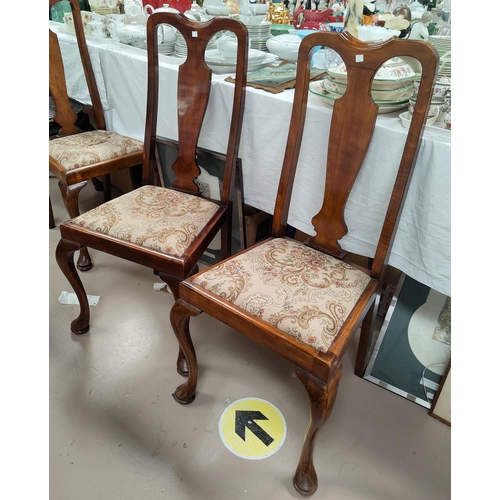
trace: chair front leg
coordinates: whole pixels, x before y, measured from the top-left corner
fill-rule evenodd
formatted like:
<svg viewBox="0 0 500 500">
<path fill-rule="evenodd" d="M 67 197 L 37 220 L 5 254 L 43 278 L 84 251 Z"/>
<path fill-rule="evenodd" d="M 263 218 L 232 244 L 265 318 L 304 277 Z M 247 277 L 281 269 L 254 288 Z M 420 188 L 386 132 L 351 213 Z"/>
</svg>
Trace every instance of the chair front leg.
<svg viewBox="0 0 500 500">
<path fill-rule="evenodd" d="M 79 215 L 78 197 L 81 190 L 87 185 L 87 181 L 84 181 L 70 185 L 64 183 L 59 181 L 59 186 L 65 206 L 70 217 L 73 218 Z M 89 271 L 93 266 L 87 247 L 81 247 L 80 253 L 77 264 L 78 269 L 84 272 Z"/>
<path fill-rule="evenodd" d="M 318 432 L 330 415 L 335 401 L 342 372 L 342 366 L 340 363 L 329 381 L 325 383 L 298 367 L 294 368 L 299 379 L 303 384 L 308 394 L 311 414 L 305 438 L 299 463 L 296 470 L 293 482 L 295 488 L 301 495 L 311 495 L 317 490 L 318 484 L 317 476 L 313 462 L 313 455 L 315 443 Z"/>
<path fill-rule="evenodd" d="M 179 298 L 171 308 L 170 317 L 172 327 L 179 343 L 180 349 L 184 356 L 187 363 L 188 375 L 188 380 L 183 384 L 177 387 L 173 395 L 174 399 L 179 403 L 184 404 L 189 404 L 195 399 L 198 372 L 196 355 L 189 329 L 189 325 L 190 317 L 197 317 L 202 311 L 192 306 Z"/>
<path fill-rule="evenodd" d="M 74 252 L 82 248 L 82 246 L 69 240 L 61 239 L 56 249 L 56 259 L 60 268 L 68 280 L 74 291 L 77 296 L 80 306 L 80 314 L 71 324 L 71 330 L 74 334 L 79 335 L 89 332 L 89 327 L 90 313 L 88 300 L 85 289 L 74 264 Z"/>
</svg>

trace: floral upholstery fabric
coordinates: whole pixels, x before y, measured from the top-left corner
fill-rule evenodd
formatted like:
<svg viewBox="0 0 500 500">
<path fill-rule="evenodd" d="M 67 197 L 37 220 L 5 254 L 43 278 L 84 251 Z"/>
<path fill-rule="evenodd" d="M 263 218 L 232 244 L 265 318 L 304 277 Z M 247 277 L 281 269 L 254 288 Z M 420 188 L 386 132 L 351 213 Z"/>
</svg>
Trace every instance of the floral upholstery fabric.
<svg viewBox="0 0 500 500">
<path fill-rule="evenodd" d="M 193 279 L 194 283 L 243 309 L 277 328 L 322 352 L 326 352 L 334 340 L 342 325 L 370 281 L 370 277 L 363 272 L 333 257 L 320 252 L 294 240 L 284 239 L 272 239 L 200 274 Z"/>
<path fill-rule="evenodd" d="M 143 142 L 139 141 L 135 139 L 111 132 L 100 130 L 91 131 L 59 138 L 49 141 L 49 155 L 61 165 L 66 170 L 71 170 L 77 168 L 143 150 Z"/>
<path fill-rule="evenodd" d="M 212 217 L 218 209 L 218 205 L 202 198 L 173 190 L 148 185 L 123 195 L 99 206 L 73 219 L 72 222 L 82 227 L 171 255 L 181 256 Z"/>
</svg>

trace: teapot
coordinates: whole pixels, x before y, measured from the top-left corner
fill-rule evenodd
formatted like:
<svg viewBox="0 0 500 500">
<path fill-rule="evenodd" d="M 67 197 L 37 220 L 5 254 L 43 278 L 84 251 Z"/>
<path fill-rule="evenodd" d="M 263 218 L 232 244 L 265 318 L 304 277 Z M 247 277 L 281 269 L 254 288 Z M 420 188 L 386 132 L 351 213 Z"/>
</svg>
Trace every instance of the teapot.
<svg viewBox="0 0 500 500">
<path fill-rule="evenodd" d="M 167 4 L 162 4 L 164 5 L 155 9 L 152 5 L 148 4 L 144 5 L 144 10 L 146 14 L 151 14 L 154 12 L 167 12 L 180 13 L 180 11 L 174 8 L 172 8 Z"/>
<path fill-rule="evenodd" d="M 333 14 L 333 10 L 330 8 L 323 10 L 309 10 L 304 8 L 302 4 L 294 11 L 293 20 L 293 25 L 295 29 L 306 29 L 319 30 L 321 24 L 328 23 L 328 17 Z"/>
<path fill-rule="evenodd" d="M 161 7 L 155 8 L 152 5 L 148 4 L 144 6 L 144 11 L 146 14 L 150 14 L 154 12 L 166 12 L 183 13 L 191 8 L 191 0 L 170 0 L 170 3 L 164 3 Z"/>
</svg>

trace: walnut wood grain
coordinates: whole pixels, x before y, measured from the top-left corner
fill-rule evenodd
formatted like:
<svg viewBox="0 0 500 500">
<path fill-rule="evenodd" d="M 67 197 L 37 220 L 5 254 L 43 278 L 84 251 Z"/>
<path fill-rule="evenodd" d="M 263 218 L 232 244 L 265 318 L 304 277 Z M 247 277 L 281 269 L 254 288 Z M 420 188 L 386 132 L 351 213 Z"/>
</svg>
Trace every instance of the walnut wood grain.
<svg viewBox="0 0 500 500">
<path fill-rule="evenodd" d="M 352 187 L 361 170 L 372 137 L 378 110 L 371 96 L 371 85 L 378 68 L 386 61 L 394 57 L 411 56 L 422 64 L 421 82 L 418 96 L 393 190 L 387 193 L 388 205 L 387 212 L 373 260 L 367 259 L 368 269 L 362 269 L 372 278 L 343 324 L 327 352 L 320 352 L 232 303 L 227 299 L 209 291 L 187 278 L 179 284 L 179 298 L 171 310 L 171 324 L 182 347 L 188 365 L 189 379 L 177 388 L 175 395 L 177 402 L 188 403 L 194 400 L 197 383 L 197 363 L 195 350 L 189 332 L 189 318 L 204 312 L 245 335 L 260 345 L 293 363 L 297 374 L 307 391 L 310 403 L 311 418 L 293 482 L 297 491 L 304 495 L 312 495 L 319 485 L 313 461 L 314 444 L 319 430 L 330 415 L 336 396 L 342 369 L 341 361 L 354 334 L 361 328 L 356 374 L 362 376 L 364 370 L 380 294 L 380 285 L 410 181 L 426 119 L 437 69 L 438 55 L 433 46 L 426 42 L 393 39 L 380 43 L 364 43 L 345 32 L 341 34 L 318 32 L 304 38 L 299 48 L 296 83 L 288 136 L 276 198 L 271 239 L 285 237 L 289 210 L 306 117 L 312 49 L 316 46 L 330 47 L 338 53 L 346 64 L 348 75 L 348 91 L 333 105 L 328 140 L 316 146 L 327 150 L 324 194 L 321 209 L 311 220 L 317 234 L 302 243 L 342 259 L 347 257 L 339 242 L 349 231 L 344 219 L 344 210 Z M 352 222 L 363 224 L 363 219 Z"/>
<path fill-rule="evenodd" d="M 248 33 L 245 25 L 233 19 L 217 18 L 207 22 L 195 22 L 180 14 L 158 12 L 150 16 L 147 23 L 148 73 L 144 154 L 142 177 L 143 184 L 159 185 L 161 178 L 161 168 L 157 146 L 167 142 L 178 147 L 178 157 L 174 166 L 176 178 L 171 189 L 187 192 L 194 196 L 202 196 L 193 180 L 201 173 L 196 160 L 199 151 L 224 161 L 223 181 L 220 201 L 211 200 L 220 205 L 211 219 L 181 257 L 165 253 L 79 226 L 70 220 L 60 225 L 61 240 L 57 249 L 57 262 L 77 294 L 80 304 L 80 316 L 72 325 L 72 332 L 84 333 L 88 331 L 90 322 L 87 296 L 75 266 L 71 262 L 76 249 L 89 247 L 150 268 L 169 285 L 175 300 L 179 298 L 179 283 L 198 271 L 198 261 L 217 233 L 222 232 L 222 256 L 229 257 L 231 236 L 231 192 L 238 155 L 243 115 L 248 59 Z M 238 41 L 236 76 L 226 151 L 201 150 L 198 141 L 208 105 L 212 80 L 212 71 L 205 65 L 204 56 L 208 41 L 218 32 L 227 30 L 234 32 Z M 157 138 L 157 122 L 159 114 L 163 112 L 159 105 L 159 67 L 157 29 L 160 24 L 169 24 L 184 34 L 188 48 L 188 55 L 185 63 L 180 66 L 178 73 L 178 141 Z M 178 372 L 183 376 L 196 377 L 193 358 L 188 340 L 181 342 L 176 364 Z M 79 176 L 74 176 L 73 181 L 81 180 Z M 162 92 L 170 90 L 162 86 Z"/>
<path fill-rule="evenodd" d="M 49 171 L 58 178 L 65 207 L 73 207 L 67 212 L 71 218 L 79 214 L 78 205 L 78 195 L 81 189 L 72 187 L 84 183 L 91 179 L 96 179 L 99 175 L 109 179 L 110 174 L 124 170 L 141 164 L 143 160 L 143 150 L 138 152 L 124 155 L 67 170 L 57 161 L 49 155 Z M 86 132 L 77 125 L 78 115 L 73 111 L 68 93 L 62 56 L 57 34 L 49 29 L 49 94 L 53 100 L 55 108 L 54 120 L 61 127 L 55 138 Z M 106 126 L 103 109 L 84 33 L 78 0 L 69 0 L 72 11 L 78 50 L 92 105 L 92 122 L 98 130 L 106 130 Z M 87 248 L 82 248 L 77 266 L 82 271 L 88 271 L 93 267 Z M 110 199 L 109 181 L 107 181 L 108 188 L 103 191 L 103 201 Z M 49 0 L 49 8 L 56 4 L 58 0 Z"/>
</svg>

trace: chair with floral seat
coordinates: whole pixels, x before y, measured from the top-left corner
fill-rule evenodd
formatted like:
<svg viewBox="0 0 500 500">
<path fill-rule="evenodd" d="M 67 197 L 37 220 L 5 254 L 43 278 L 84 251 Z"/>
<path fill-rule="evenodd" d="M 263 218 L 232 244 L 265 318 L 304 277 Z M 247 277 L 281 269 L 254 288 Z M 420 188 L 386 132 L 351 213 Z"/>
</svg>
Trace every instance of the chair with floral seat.
<svg viewBox="0 0 500 500">
<path fill-rule="evenodd" d="M 60 225 L 61 239 L 56 250 L 57 262 L 72 286 L 80 302 L 80 314 L 71 324 L 71 331 L 76 334 L 88 332 L 90 319 L 88 299 L 73 260 L 74 252 L 87 246 L 148 267 L 167 283 L 176 299 L 180 282 L 198 270 L 198 262 L 216 235 L 221 234 L 221 252 L 224 258 L 231 254 L 232 186 L 237 163 L 243 115 L 248 59 L 248 33 L 245 25 L 231 18 L 215 18 L 206 22 L 193 21 L 181 14 L 166 12 L 152 13 L 147 22 L 148 74 L 145 139 L 142 186 Z M 233 93 L 232 109 L 228 109 L 227 147 L 225 151 L 212 151 L 198 146 L 212 88 L 212 71 L 205 63 L 205 52 L 208 42 L 221 31 L 232 31 L 237 38 L 236 78 Z M 159 102 L 160 80 L 157 29 L 160 24 L 172 25 L 185 38 L 188 50 L 185 62 L 179 66 L 177 76 L 178 140 L 171 140 L 157 136 L 157 120 L 162 111 Z M 204 154 L 223 161 L 222 185 L 220 193 L 210 193 L 210 199 L 200 187 L 201 159 Z M 175 178 L 170 187 L 158 186 L 162 169 L 158 148 L 160 144 L 174 145 L 179 149 L 172 167 Z M 180 373 L 187 374 L 185 361 L 180 351 L 176 367 Z M 169 92 L 165 84 L 160 91 Z"/>
<path fill-rule="evenodd" d="M 104 202 L 110 198 L 110 177 L 111 173 L 130 168 L 141 164 L 143 159 L 143 142 L 117 133 L 106 130 L 103 108 L 91 62 L 83 28 L 78 0 L 69 0 L 71 6 L 75 30 L 75 35 L 87 85 L 92 104 L 92 111 L 95 118 L 97 130 L 84 130 L 78 120 L 78 116 L 73 109 L 73 100 L 68 96 L 63 61 L 57 34 L 49 29 L 49 93 L 55 108 L 53 119 L 58 125 L 58 134 L 49 139 L 49 171 L 58 178 L 59 186 L 65 206 L 70 217 L 79 216 L 78 196 L 82 189 L 86 186 L 89 179 L 98 185 L 97 177 L 105 177 Z M 89 271 L 93 267 L 88 251 L 85 247 L 81 249 L 78 261 L 78 268 L 83 271 Z M 59 0 L 49 0 L 49 8 L 58 3 Z"/>
<path fill-rule="evenodd" d="M 317 32 L 304 38 L 299 48 L 295 91 L 287 143 L 276 197 L 271 237 L 183 281 L 179 288 L 179 298 L 171 309 L 171 323 L 187 362 L 189 375 L 187 381 L 177 387 L 173 396 L 180 404 L 189 404 L 195 399 L 198 373 L 197 359 L 189 328 L 190 320 L 205 312 L 294 364 L 296 374 L 308 393 L 311 414 L 293 483 L 299 494 L 310 495 L 317 491 L 318 481 L 313 462 L 313 453 L 316 437 L 332 411 L 342 371 L 342 359 L 350 339 L 361 328 L 355 373 L 361 377 L 366 365 L 374 322 L 378 306 L 383 275 L 412 173 L 430 102 L 437 68 L 438 54 L 429 43 L 396 39 L 378 43 L 363 43 L 346 32 L 339 34 Z M 387 211 L 370 267 L 366 269 L 349 262 L 339 242 L 348 232 L 344 219 L 344 210 L 351 189 L 360 171 L 373 134 L 378 108 L 371 95 L 372 81 L 378 69 L 392 57 L 412 56 L 422 64 L 422 73 L 418 96 L 392 192 L 387 194 Z M 286 236 L 288 214 L 307 110 L 311 56 L 316 45 L 331 48 L 340 55 L 346 66 L 348 81 L 347 92 L 334 102 L 328 139 L 318 145 L 326 154 L 323 205 L 311 221 L 316 233 L 303 243 Z M 363 227 L 364 219 L 350 222 Z"/>
</svg>

